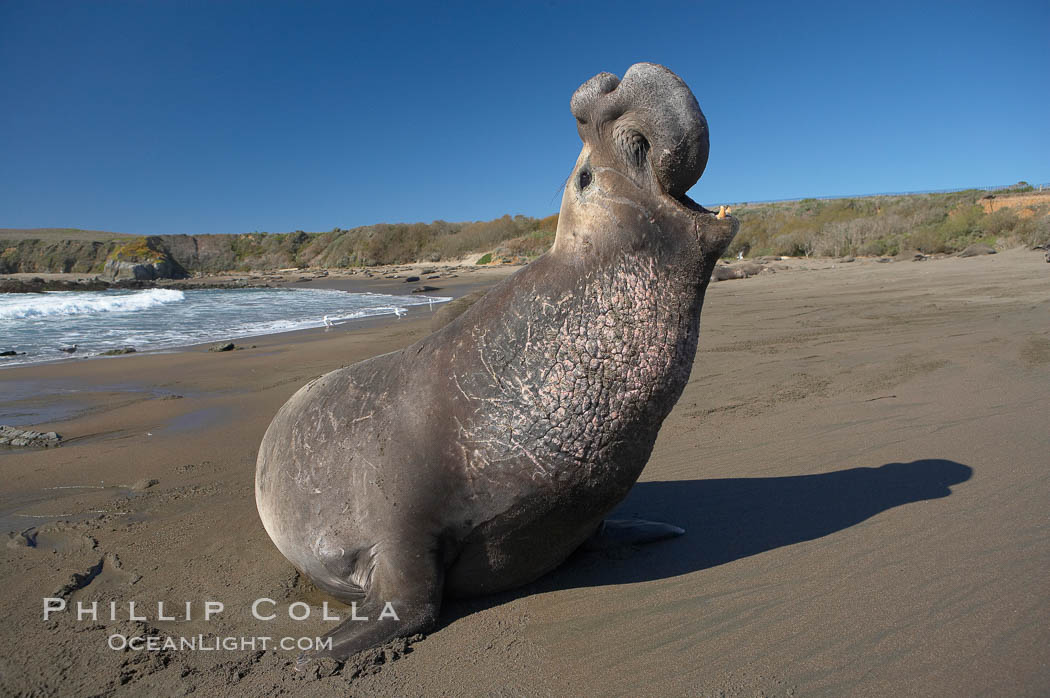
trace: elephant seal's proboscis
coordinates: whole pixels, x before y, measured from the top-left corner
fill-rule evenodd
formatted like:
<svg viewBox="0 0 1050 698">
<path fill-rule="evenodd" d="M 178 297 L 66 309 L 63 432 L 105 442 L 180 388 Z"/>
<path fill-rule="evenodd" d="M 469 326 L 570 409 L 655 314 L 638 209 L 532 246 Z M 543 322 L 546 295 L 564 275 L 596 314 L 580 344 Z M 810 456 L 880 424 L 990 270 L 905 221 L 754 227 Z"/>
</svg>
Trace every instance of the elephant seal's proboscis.
<svg viewBox="0 0 1050 698">
<path fill-rule="evenodd" d="M 643 63 L 631 67 L 622 80 L 603 72 L 579 87 L 570 104 L 584 145 L 563 195 L 555 243 L 550 251 L 502 282 L 450 324 L 407 348 L 333 371 L 305 385 L 282 407 L 265 434 L 258 457 L 256 495 L 261 521 L 281 553 L 320 589 L 355 607 L 368 622 L 347 620 L 328 634 L 332 647 L 318 653 L 340 659 L 395 638 L 428 630 L 436 621 L 444 595 L 471 596 L 509 589 L 529 582 L 555 568 L 583 543 L 608 537 L 637 542 L 681 534 L 673 525 L 641 521 L 603 521 L 636 481 L 648 459 L 661 424 L 681 394 L 695 358 L 702 301 L 712 270 L 739 226 L 730 214 L 709 212 L 684 195 L 703 173 L 708 157 L 708 124 L 687 84 L 664 66 Z"/>
</svg>

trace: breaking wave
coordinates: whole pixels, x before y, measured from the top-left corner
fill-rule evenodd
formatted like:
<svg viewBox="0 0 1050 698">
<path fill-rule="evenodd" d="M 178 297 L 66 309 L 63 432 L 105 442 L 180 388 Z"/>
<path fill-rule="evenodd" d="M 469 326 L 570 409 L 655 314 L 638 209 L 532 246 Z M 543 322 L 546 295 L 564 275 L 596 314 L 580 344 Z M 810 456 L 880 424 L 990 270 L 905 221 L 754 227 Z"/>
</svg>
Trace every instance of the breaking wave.
<svg viewBox="0 0 1050 698">
<path fill-rule="evenodd" d="M 53 316 L 69 316 L 102 313 L 142 311 L 159 305 L 181 302 L 186 298 L 182 291 L 169 289 L 150 289 L 127 294 L 84 292 L 49 292 L 41 295 L 31 294 L 6 294 L 7 298 L 0 297 L 0 320 Z"/>
<path fill-rule="evenodd" d="M 436 311 L 436 305 L 449 301 L 450 297 L 401 296 L 322 289 L 247 288 L 243 289 L 154 289 L 138 291 L 55 292 L 44 294 L 0 294 L 0 354 L 0 368 L 52 360 L 76 360 L 131 346 L 138 352 L 167 349 L 312 328 L 326 328 L 337 333 L 352 331 L 358 321 L 371 317 Z M 78 347 L 75 353 L 60 351 L 74 344 Z"/>
</svg>

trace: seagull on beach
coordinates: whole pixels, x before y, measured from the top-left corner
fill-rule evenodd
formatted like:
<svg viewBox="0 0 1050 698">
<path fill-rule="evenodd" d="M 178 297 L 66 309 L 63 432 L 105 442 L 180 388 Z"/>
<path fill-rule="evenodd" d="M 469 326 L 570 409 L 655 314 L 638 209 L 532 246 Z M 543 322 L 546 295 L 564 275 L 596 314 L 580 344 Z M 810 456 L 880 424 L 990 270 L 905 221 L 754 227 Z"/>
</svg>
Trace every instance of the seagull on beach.
<svg viewBox="0 0 1050 698">
<path fill-rule="evenodd" d="M 59 350 L 67 354 L 71 354 L 77 351 L 77 344 L 73 344 L 72 346 L 66 347 L 60 347 Z"/>
<path fill-rule="evenodd" d="M 395 315 L 399 318 L 400 318 L 404 315 L 408 313 L 407 312 L 404 308 L 399 307 L 395 307 L 394 310 Z"/>
<path fill-rule="evenodd" d="M 334 326 L 332 321 L 331 321 L 327 315 L 323 316 L 323 321 L 326 328 L 330 328 Z"/>
</svg>

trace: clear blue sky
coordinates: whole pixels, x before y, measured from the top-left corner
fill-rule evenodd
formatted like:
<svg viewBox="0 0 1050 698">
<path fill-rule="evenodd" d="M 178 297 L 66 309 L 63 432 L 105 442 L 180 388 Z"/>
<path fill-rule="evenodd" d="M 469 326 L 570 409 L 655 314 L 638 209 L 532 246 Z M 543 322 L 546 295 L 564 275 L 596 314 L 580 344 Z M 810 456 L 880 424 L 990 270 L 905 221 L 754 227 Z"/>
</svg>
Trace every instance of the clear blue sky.
<svg viewBox="0 0 1050 698">
<path fill-rule="evenodd" d="M 621 74 L 635 61 L 662 62 L 690 84 L 709 120 L 713 150 L 706 174 L 690 193 L 702 203 L 949 188 L 1025 181 L 1050 183 L 1050 2 L 736 3 L 582 2 L 486 3 L 164 2 L 0 2 L 0 227 L 75 227 L 147 234 L 319 230 L 381 222 L 490 219 L 506 213 L 539 216 L 553 213 L 580 146 L 568 105 L 574 88 L 600 70 Z"/>
</svg>

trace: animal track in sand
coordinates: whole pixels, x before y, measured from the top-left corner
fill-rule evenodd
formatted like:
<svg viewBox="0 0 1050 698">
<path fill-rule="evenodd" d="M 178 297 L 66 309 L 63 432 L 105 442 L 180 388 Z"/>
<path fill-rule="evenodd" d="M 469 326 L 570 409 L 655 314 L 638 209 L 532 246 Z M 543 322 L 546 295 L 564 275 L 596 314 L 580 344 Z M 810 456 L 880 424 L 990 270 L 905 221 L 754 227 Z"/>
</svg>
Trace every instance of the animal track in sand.
<svg viewBox="0 0 1050 698">
<path fill-rule="evenodd" d="M 1045 364 L 1050 363 L 1050 339 L 1038 336 L 1031 336 L 1025 342 L 1020 351 L 1020 359 L 1025 366 L 1030 368 Z"/>
<path fill-rule="evenodd" d="M 62 553 L 72 551 L 95 549 L 98 544 L 96 539 L 79 531 L 78 527 L 60 523 L 28 528 L 22 531 L 8 534 L 8 547 L 12 548 L 23 547 Z"/>
<path fill-rule="evenodd" d="M 735 413 L 739 411 L 744 415 L 750 417 L 757 416 L 784 403 L 800 401 L 810 397 L 827 397 L 830 393 L 832 379 L 800 372 L 783 381 L 769 385 L 761 392 L 751 396 L 744 400 L 738 400 L 727 404 L 688 410 L 686 417 L 699 418 L 717 414 Z M 691 408 L 697 408 L 700 403 L 692 403 Z"/>
<path fill-rule="evenodd" d="M 105 579 L 119 582 L 130 581 L 130 576 L 122 570 L 122 564 L 115 553 L 105 553 L 96 563 L 83 572 L 76 572 L 72 573 L 68 582 L 55 590 L 53 596 L 69 600 L 73 593 L 85 588 L 102 575 L 104 570 L 108 573 Z"/>
<path fill-rule="evenodd" d="M 892 361 L 866 367 L 869 371 L 873 370 L 878 374 L 860 382 L 858 386 L 860 390 L 868 392 L 881 391 L 898 386 L 908 380 L 928 374 L 952 364 L 947 359 L 925 359 L 913 354 L 906 354 Z"/>
</svg>

